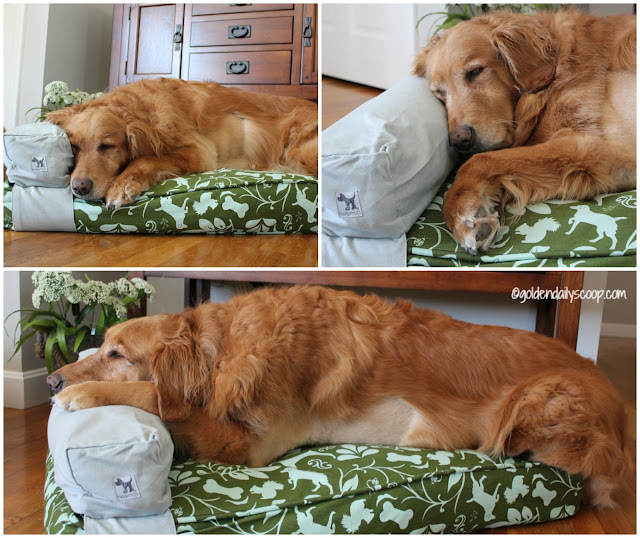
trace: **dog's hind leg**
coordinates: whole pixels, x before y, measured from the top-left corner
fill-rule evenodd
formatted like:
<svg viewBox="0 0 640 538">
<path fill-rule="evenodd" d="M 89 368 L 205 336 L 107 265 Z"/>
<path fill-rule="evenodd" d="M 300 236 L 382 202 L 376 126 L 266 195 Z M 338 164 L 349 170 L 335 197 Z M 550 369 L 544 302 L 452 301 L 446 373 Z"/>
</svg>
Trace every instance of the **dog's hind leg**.
<svg viewBox="0 0 640 538">
<path fill-rule="evenodd" d="M 599 507 L 610 507 L 615 505 L 611 494 L 621 482 L 632 461 L 626 448 L 626 418 L 622 402 L 603 374 L 597 372 L 598 376 L 586 375 L 577 370 L 541 375 L 514 388 L 500 404 L 493 430 L 480 450 L 495 454 L 524 455 L 548 465 L 558 467 L 572 474 L 582 474 L 586 480 L 587 496 L 591 503 Z"/>
</svg>

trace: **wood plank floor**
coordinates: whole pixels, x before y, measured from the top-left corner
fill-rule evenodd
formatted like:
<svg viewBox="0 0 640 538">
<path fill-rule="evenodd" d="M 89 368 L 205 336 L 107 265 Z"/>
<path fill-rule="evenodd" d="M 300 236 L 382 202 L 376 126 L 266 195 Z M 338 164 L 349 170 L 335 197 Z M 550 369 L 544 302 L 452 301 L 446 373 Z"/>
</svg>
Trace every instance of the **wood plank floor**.
<svg viewBox="0 0 640 538">
<path fill-rule="evenodd" d="M 362 104 L 372 98 L 380 94 L 383 90 L 344 81 L 328 77 L 323 77 L 322 82 L 322 129 L 325 129 Z"/>
<path fill-rule="evenodd" d="M 318 262 L 318 236 L 314 234 L 223 236 L 184 235 L 178 236 L 120 235 L 44 232 L 18 232 L 4 230 L 4 267 L 11 267 L 196 267 L 316 267 Z"/>
<path fill-rule="evenodd" d="M 50 407 L 46 404 L 26 410 L 4 409 L 4 534 L 44 534 L 43 490 L 45 471 L 45 458 L 47 447 L 46 428 Z M 634 471 L 628 477 L 621 489 L 617 498 L 620 508 L 613 510 L 597 511 L 584 507 L 573 517 L 557 522 L 511 527 L 490 532 L 496 534 L 636 534 L 636 480 Z M 631 367 L 635 373 L 635 340 L 611 338 L 602 344 L 599 362 L 612 381 L 626 398 L 630 432 L 634 442 L 633 454 L 635 454 L 636 411 L 635 406 L 635 375 L 631 376 Z M 629 382 L 632 378 L 633 401 L 628 400 Z"/>
</svg>

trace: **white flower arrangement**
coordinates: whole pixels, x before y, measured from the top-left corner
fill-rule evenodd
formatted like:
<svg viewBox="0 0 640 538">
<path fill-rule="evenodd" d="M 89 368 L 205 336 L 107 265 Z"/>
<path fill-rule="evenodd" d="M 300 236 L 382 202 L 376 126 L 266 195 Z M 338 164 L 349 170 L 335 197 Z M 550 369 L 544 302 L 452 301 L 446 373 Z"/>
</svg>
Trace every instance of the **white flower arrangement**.
<svg viewBox="0 0 640 538">
<path fill-rule="evenodd" d="M 39 110 L 40 114 L 35 121 L 44 121 L 48 112 L 52 110 L 58 110 L 65 107 L 80 104 L 90 100 L 98 98 L 104 95 L 103 91 L 91 94 L 87 92 L 76 89 L 76 91 L 70 91 L 67 83 L 63 81 L 53 81 L 45 86 L 45 94 L 43 100 L 43 107 L 38 107 L 28 110 Z"/>
<path fill-rule="evenodd" d="M 139 304 L 141 299 L 146 298 L 152 301 L 155 296 L 155 288 L 144 280 L 139 278 L 128 279 L 124 278 L 108 283 L 92 280 L 87 276 L 85 281 L 75 279 L 70 271 L 35 271 L 32 277 L 34 291 L 32 295 L 33 309 L 23 309 L 16 311 L 24 313 L 21 322 L 21 333 L 15 349 L 16 353 L 24 343 L 38 332 L 47 333 L 44 354 L 49 372 L 54 370 L 54 362 L 52 356 L 53 345 L 57 344 L 66 362 L 73 362 L 74 356 L 86 335 L 103 335 L 108 328 L 127 319 L 128 308 Z M 71 336 L 71 348 L 67 348 L 67 341 Z M 48 308 L 41 308 L 42 303 L 48 303 Z"/>
</svg>

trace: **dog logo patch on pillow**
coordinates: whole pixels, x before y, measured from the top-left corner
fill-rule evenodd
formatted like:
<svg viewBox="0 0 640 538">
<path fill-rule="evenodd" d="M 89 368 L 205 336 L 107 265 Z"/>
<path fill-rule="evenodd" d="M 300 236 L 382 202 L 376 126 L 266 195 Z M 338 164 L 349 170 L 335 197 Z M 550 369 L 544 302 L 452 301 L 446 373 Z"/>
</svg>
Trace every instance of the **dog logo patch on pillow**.
<svg viewBox="0 0 640 538">
<path fill-rule="evenodd" d="M 337 202 L 339 216 L 344 218 L 355 217 L 359 217 L 363 216 L 360 202 L 357 190 L 353 192 L 343 192 L 335 193 Z"/>
<path fill-rule="evenodd" d="M 46 172 L 47 170 L 46 155 L 44 155 L 40 158 L 34 156 L 31 161 L 31 165 L 32 171 L 37 172 Z"/>
<path fill-rule="evenodd" d="M 118 477 L 114 478 L 114 484 L 116 491 L 116 498 L 119 500 L 124 500 L 138 498 L 141 496 L 135 480 L 135 475 L 133 475 L 122 477 Z"/>
</svg>

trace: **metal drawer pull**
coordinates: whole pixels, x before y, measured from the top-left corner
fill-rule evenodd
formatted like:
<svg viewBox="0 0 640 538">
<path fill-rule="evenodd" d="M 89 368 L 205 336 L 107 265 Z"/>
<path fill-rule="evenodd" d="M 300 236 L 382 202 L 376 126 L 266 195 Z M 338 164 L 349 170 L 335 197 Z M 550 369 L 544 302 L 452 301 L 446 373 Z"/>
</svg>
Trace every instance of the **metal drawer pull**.
<svg viewBox="0 0 640 538">
<path fill-rule="evenodd" d="M 175 49 L 176 51 L 180 51 L 182 40 L 182 27 L 181 23 L 176 25 L 176 30 L 174 36 L 173 41 L 175 44 Z"/>
<path fill-rule="evenodd" d="M 251 37 L 251 25 L 243 25 L 239 26 L 228 26 L 228 39 L 236 39 L 247 38 Z"/>
<path fill-rule="evenodd" d="M 226 74 L 231 75 L 249 74 L 249 67 L 250 61 L 233 61 L 231 62 L 227 62 L 226 67 Z"/>
<path fill-rule="evenodd" d="M 312 22 L 312 17 L 304 17 L 304 23 L 302 35 L 303 39 L 303 47 L 311 47 L 310 39 L 312 36 L 312 28 L 311 30 Z"/>
</svg>

